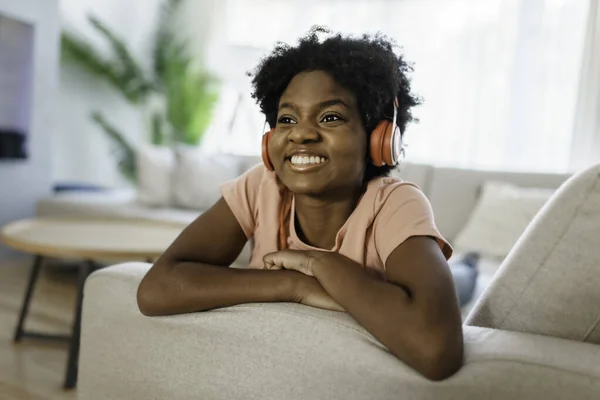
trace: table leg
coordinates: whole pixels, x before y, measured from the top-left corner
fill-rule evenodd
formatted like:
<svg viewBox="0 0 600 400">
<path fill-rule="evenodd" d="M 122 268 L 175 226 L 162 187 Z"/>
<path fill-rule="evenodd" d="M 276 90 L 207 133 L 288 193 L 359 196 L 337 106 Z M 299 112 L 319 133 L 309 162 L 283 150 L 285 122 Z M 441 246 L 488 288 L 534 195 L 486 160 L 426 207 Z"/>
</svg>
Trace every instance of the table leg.
<svg viewBox="0 0 600 400">
<path fill-rule="evenodd" d="M 90 274 L 95 270 L 95 266 L 94 262 L 90 260 L 86 260 L 80 268 L 78 277 L 77 290 L 76 306 L 71 338 L 69 346 L 69 351 L 66 375 L 64 385 L 64 389 L 70 389 L 75 387 L 77 379 L 81 324 L 81 319 L 83 295 L 85 281 Z"/>
<path fill-rule="evenodd" d="M 23 328 L 24 323 L 27 316 L 31 299 L 36 282 L 40 271 L 43 264 L 43 256 L 36 254 L 32 268 L 30 272 L 29 279 L 25 295 L 21 309 L 18 322 L 15 330 L 14 337 L 14 342 L 19 342 L 23 336 L 24 333 Z"/>
</svg>

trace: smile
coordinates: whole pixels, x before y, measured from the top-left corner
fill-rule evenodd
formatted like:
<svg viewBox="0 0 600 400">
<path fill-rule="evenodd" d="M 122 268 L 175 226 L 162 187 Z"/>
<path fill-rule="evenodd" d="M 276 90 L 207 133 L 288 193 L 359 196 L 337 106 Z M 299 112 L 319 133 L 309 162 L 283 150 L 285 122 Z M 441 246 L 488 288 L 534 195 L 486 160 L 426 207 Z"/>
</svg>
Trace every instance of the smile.
<svg viewBox="0 0 600 400">
<path fill-rule="evenodd" d="M 289 158 L 292 165 L 307 165 L 324 163 L 327 159 L 324 157 L 308 155 L 295 155 Z"/>
<path fill-rule="evenodd" d="M 303 171 L 312 170 L 320 167 L 327 163 L 328 159 L 324 157 L 311 155 L 296 155 L 289 157 L 287 161 L 292 169 L 298 171 Z"/>
</svg>

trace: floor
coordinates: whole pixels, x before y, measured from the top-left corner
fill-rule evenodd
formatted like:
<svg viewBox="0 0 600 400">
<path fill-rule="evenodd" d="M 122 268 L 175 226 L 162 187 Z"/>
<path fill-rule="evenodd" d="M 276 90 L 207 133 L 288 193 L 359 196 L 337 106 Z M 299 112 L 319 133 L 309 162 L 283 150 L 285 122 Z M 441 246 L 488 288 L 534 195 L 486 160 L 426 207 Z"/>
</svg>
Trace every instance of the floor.
<svg viewBox="0 0 600 400">
<path fill-rule="evenodd" d="M 30 268 L 29 260 L 14 262 L 5 262 L 0 264 L 0 400 L 49 400 L 76 399 L 75 390 L 66 391 L 62 388 L 67 358 L 67 344 L 42 342 L 37 340 L 25 339 L 16 345 L 12 339 Z M 57 267 L 55 268 L 43 268 L 31 303 L 29 317 L 26 324 L 26 329 L 56 333 L 70 333 L 72 318 L 74 308 L 76 276 L 71 269 Z"/>
</svg>

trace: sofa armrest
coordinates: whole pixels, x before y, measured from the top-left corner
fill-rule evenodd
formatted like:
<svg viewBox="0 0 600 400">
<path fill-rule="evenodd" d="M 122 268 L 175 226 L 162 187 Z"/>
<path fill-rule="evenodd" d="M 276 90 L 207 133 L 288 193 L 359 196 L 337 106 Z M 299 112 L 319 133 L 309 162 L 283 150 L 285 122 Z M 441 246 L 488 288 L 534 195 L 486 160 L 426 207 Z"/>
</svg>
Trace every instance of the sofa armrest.
<svg viewBox="0 0 600 400">
<path fill-rule="evenodd" d="M 165 317 L 145 317 L 139 312 L 136 301 L 137 286 L 150 265 L 144 263 L 126 263 L 96 271 L 86 282 L 83 310 L 78 397 L 87 400 L 114 398 L 139 399 L 183 399 L 191 398 L 214 399 L 395 399 L 399 398 L 424 399 L 485 399 L 528 398 L 534 399 L 597 398 L 600 391 L 600 346 L 534 335 L 465 326 L 466 365 L 454 377 L 442 382 L 429 382 L 399 361 L 348 315 L 290 303 L 248 304 L 205 312 Z"/>
</svg>

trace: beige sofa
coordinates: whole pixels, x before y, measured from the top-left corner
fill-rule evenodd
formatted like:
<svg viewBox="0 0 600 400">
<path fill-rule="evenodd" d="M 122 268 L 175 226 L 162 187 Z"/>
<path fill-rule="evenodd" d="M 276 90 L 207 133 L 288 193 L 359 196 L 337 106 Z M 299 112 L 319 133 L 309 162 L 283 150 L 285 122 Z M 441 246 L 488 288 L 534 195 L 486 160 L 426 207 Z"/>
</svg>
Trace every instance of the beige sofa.
<svg viewBox="0 0 600 400">
<path fill-rule="evenodd" d="M 569 179 L 543 208 L 520 239 L 469 317 L 465 326 L 465 366 L 454 376 L 443 382 L 429 382 L 398 361 L 374 338 L 347 315 L 294 304 L 251 304 L 186 315 L 150 318 L 141 315 L 136 304 L 136 287 L 150 265 L 141 263 L 125 263 L 97 271 L 87 280 L 84 301 L 78 398 L 87 400 L 112 399 L 228 399 L 282 399 L 291 400 L 324 399 L 408 399 L 463 400 L 478 399 L 600 399 L 600 226 L 600 164 Z"/>
</svg>

